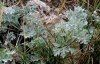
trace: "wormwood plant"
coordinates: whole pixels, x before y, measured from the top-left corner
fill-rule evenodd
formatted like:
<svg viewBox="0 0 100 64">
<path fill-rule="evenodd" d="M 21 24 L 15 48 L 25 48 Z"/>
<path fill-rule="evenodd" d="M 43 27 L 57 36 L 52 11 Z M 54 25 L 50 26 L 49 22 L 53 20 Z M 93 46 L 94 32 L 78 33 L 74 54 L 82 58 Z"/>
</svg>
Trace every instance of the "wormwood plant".
<svg viewBox="0 0 100 64">
<path fill-rule="evenodd" d="M 25 6 L 22 8 L 21 8 L 17 6 L 12 6 L 14 7 L 6 7 L 4 11 L 3 10 L 2 22 L 0 30 L 0 37 L 1 35 L 4 39 L 5 37 L 5 42 L 1 43 L 1 47 L 0 50 L 2 53 L 0 54 L 0 58 L 1 64 L 3 60 L 5 64 L 8 61 L 14 60 L 14 58 L 12 55 L 11 51 L 14 50 L 18 53 L 18 57 L 22 58 L 19 61 L 20 64 L 55 64 L 74 64 L 75 62 L 73 56 L 74 52 L 76 51 L 76 47 L 74 47 L 73 43 L 78 42 L 76 43 L 88 45 L 92 38 L 94 34 L 94 27 L 89 25 L 91 23 L 88 23 L 87 18 L 88 15 L 85 13 L 85 9 L 83 9 L 80 7 L 79 6 L 74 8 L 74 10 L 69 10 L 64 13 L 64 15 L 67 19 L 68 17 L 68 21 L 62 22 L 55 24 L 55 28 L 51 31 L 45 27 L 41 26 L 40 21 L 38 17 L 32 16 L 33 15 L 36 13 L 37 13 L 36 7 L 34 6 Z M 54 40 L 51 40 L 47 38 L 47 34 L 51 36 L 49 37 L 53 39 Z M 2 46 L 4 45 L 7 46 L 6 49 Z M 3 55 L 4 53 L 6 56 L 6 57 Z M 9 51 L 9 55 L 8 52 L 5 51 Z M 69 58 L 70 60 L 70 61 L 68 60 Z M 31 40 L 26 40 L 29 39 Z M 2 57 L 4 58 L 1 58 Z"/>
<path fill-rule="evenodd" d="M 2 34 L 1 36 L 6 38 L 5 41 L 5 43 L 1 45 L 7 44 L 6 45 L 12 44 L 11 43 L 14 39 L 15 41 L 13 44 L 15 45 L 14 48 L 17 52 L 21 53 L 22 56 L 21 57 L 23 61 L 22 63 L 26 63 L 26 59 L 25 61 L 26 58 L 22 58 L 25 57 L 26 53 L 25 50 L 26 52 L 26 43 L 24 40 L 24 44 L 22 41 L 21 43 L 19 37 L 23 36 L 25 41 L 26 38 L 30 38 L 36 36 L 36 34 L 40 34 L 37 32 L 43 30 L 38 28 L 40 28 L 38 25 L 39 21 L 34 17 L 34 18 L 29 14 L 32 13 L 30 14 L 35 13 L 35 7 L 31 6 L 25 6 L 25 7 L 21 9 L 20 7 L 15 6 L 13 7 L 9 7 L 5 8 L 2 19 L 2 25 L 0 29 L 0 34 L 6 33 L 4 37 Z M 21 45 L 24 47 L 23 51 L 19 49 Z M 35 26 L 34 27 L 30 26 L 28 26 L 29 24 L 28 23 L 32 24 L 33 25 L 34 23 Z M 25 21 L 19 21 L 20 19 L 21 16 Z M 8 57 L 3 58 L 6 59 L 11 60 L 10 58 L 8 59 Z M 6 54 L 5 51 L 4 53 Z M 7 48 L 9 48 L 8 46 Z M 2 62 L 2 59 L 1 60 Z M 7 60 L 6 61 L 7 63 Z"/>
<path fill-rule="evenodd" d="M 57 39 L 55 43 L 54 44 L 53 42 L 54 46 L 53 50 L 54 56 L 60 56 L 58 55 L 62 56 L 62 58 L 68 57 L 69 56 L 71 60 L 71 64 L 74 64 L 75 62 L 73 58 L 73 55 L 76 49 L 73 44 L 75 42 L 79 43 L 80 44 L 88 44 L 90 41 L 94 33 L 94 28 L 92 27 L 87 28 L 88 24 L 87 17 L 87 13 L 86 15 L 85 10 L 78 6 L 79 7 L 75 7 L 74 10 L 73 12 L 73 10 L 69 10 L 65 12 L 65 15 L 68 19 L 68 21 L 66 22 L 57 23 L 55 26 L 54 31 Z"/>
<path fill-rule="evenodd" d="M 68 19 L 68 22 L 62 22 L 55 25 L 55 31 L 54 29 L 55 33 L 61 34 L 59 35 L 64 36 L 68 36 L 69 38 L 76 39 L 77 42 L 87 44 L 90 40 L 93 35 L 93 27 L 91 27 L 88 29 L 85 27 L 88 26 L 87 15 L 84 11 L 86 11 L 80 7 L 77 7 L 73 10 L 75 11 L 69 10 L 65 13 L 65 15 Z"/>
<path fill-rule="evenodd" d="M 8 61 L 12 61 L 13 57 L 12 59 L 11 54 L 12 54 L 16 53 L 14 51 L 10 51 L 7 49 L 5 49 L 1 48 L 0 51 L 0 63 L 3 64 L 2 62 L 3 60 L 4 64 Z"/>
</svg>

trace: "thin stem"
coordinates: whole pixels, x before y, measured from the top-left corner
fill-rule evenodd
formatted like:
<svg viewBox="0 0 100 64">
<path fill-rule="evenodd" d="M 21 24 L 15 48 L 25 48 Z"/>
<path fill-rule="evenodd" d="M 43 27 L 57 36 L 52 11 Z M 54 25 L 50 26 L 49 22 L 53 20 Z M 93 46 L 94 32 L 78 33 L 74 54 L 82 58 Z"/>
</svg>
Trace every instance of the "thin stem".
<svg viewBox="0 0 100 64">
<path fill-rule="evenodd" d="M 71 63 L 72 64 L 74 64 L 73 55 L 71 54 L 71 50 L 69 53 L 70 53 Z"/>
</svg>

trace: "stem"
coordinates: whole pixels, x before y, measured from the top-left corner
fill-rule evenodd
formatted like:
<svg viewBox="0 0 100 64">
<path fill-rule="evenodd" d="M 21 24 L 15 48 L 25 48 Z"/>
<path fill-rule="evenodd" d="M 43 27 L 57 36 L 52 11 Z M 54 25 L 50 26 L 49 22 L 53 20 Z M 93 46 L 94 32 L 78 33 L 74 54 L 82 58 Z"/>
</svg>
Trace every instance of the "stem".
<svg viewBox="0 0 100 64">
<path fill-rule="evenodd" d="M 26 47 L 25 36 L 26 36 L 25 32 L 25 28 L 23 27 L 24 39 L 24 54 L 26 51 Z"/>
<path fill-rule="evenodd" d="M 73 58 L 73 54 L 72 56 L 71 52 L 68 53 L 70 53 L 71 63 L 72 64 L 74 64 Z"/>
</svg>

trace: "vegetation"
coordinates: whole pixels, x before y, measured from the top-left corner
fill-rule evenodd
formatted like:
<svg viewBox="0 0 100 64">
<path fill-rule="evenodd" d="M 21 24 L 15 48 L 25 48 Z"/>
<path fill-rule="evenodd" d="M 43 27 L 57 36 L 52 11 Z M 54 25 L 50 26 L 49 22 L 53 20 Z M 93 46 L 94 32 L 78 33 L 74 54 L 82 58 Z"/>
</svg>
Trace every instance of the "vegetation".
<svg viewBox="0 0 100 64">
<path fill-rule="evenodd" d="M 24 0 L 19 0 L 16 5 L 14 2 L 15 1 L 8 2 L 10 3 L 8 6 L 8 3 L 4 1 L 0 1 L 0 46 L 0 64 L 99 64 L 100 62 L 100 43 L 99 45 L 100 39 L 100 4 L 99 0 L 95 0 L 93 4 L 91 0 L 84 1 L 86 0 L 80 0 L 74 1 L 70 0 L 56 0 L 55 2 L 59 3 L 58 4 L 58 6 L 54 5 L 54 10 L 50 8 L 50 6 L 46 4 L 42 1 L 38 0 L 26 1 L 26 3 L 25 4 Z M 75 5 L 67 8 L 66 5 L 70 3 L 74 2 L 73 5 Z M 52 0 L 48 0 L 50 4 L 51 2 L 52 4 Z"/>
</svg>

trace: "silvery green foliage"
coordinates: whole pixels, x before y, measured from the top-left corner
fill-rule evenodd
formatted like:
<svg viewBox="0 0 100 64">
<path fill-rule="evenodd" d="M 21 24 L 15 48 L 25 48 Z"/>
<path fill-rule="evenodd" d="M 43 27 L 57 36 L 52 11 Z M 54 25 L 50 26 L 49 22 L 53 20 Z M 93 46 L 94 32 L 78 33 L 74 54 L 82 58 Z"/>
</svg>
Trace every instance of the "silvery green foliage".
<svg viewBox="0 0 100 64">
<path fill-rule="evenodd" d="M 57 56 L 58 55 L 59 57 L 59 55 L 63 57 L 63 58 L 67 55 L 65 54 L 69 52 L 73 53 L 75 50 L 69 45 L 72 43 L 76 41 L 80 43 L 88 44 L 88 43 L 93 35 L 93 32 L 94 28 L 93 27 L 89 28 L 86 28 L 87 24 L 88 26 L 87 18 L 87 14 L 84 12 L 85 10 L 78 6 L 79 7 L 75 7 L 74 12 L 73 10 L 69 10 L 65 12 L 65 16 L 69 19 L 68 20 L 67 22 L 61 22 L 56 24 L 54 30 L 55 34 L 57 34 L 57 38 L 59 36 L 61 36 L 60 39 L 57 39 L 61 41 L 58 41 L 52 45 L 56 46 L 54 47 L 56 48 L 53 48 L 54 55 Z M 64 36 L 65 42 L 63 39 Z"/>
<path fill-rule="evenodd" d="M 4 13 L 8 14 L 12 14 L 15 13 L 15 9 L 14 9 L 11 7 L 6 7 L 4 11 Z"/>
<path fill-rule="evenodd" d="M 31 54 L 27 54 L 28 60 L 29 58 L 28 62 L 33 62 L 37 64 L 47 64 L 42 60 L 40 59 L 41 57 L 39 54 L 34 51 L 33 53 L 33 51 L 31 52 L 29 53 Z"/>
<path fill-rule="evenodd" d="M 40 57 L 37 53 L 33 52 L 30 52 L 30 54 L 27 54 L 27 55 L 29 59 L 29 61 L 31 61 L 35 62 L 41 60 L 39 59 Z"/>
<path fill-rule="evenodd" d="M 76 39 L 77 42 L 87 44 L 90 40 L 93 34 L 88 31 L 90 30 L 86 29 L 85 30 L 85 25 L 86 27 L 88 23 L 87 20 L 87 15 L 84 11 L 84 9 L 82 9 L 82 8 L 78 6 L 79 7 L 75 7 L 74 11 L 72 10 L 70 10 L 66 11 L 65 15 L 68 19 L 68 22 L 62 22 L 55 25 L 55 30 L 54 28 L 55 33 L 58 33 L 62 36 L 70 36 L 68 37 Z"/>
<path fill-rule="evenodd" d="M 28 38 L 35 36 L 36 34 L 36 32 L 33 27 L 29 27 L 25 25 L 21 26 L 21 28 L 23 31 L 19 34 L 25 37 L 26 38 L 27 38 L 30 37 Z"/>
<path fill-rule="evenodd" d="M 53 43 L 54 47 L 53 47 L 53 54 L 54 54 L 54 56 L 59 56 L 59 55 L 62 56 L 62 58 L 65 58 L 68 52 L 69 53 L 70 51 L 72 53 L 75 51 L 75 49 L 69 45 L 74 41 L 74 39 L 73 40 L 68 37 L 66 37 L 66 41 L 64 40 L 64 38 L 62 37 L 60 38 L 61 37 L 57 38 L 58 40 L 57 42 Z M 68 42 L 66 43 L 66 42 Z"/>
<path fill-rule="evenodd" d="M 36 11 L 36 7 L 34 6 L 24 6 L 23 8 L 19 10 L 23 15 L 24 13 L 24 16 L 29 13 L 32 12 L 30 13 L 35 13 Z"/>
<path fill-rule="evenodd" d="M 1 26 L 0 31 L 0 33 L 3 33 L 7 31 L 6 28 L 8 27 L 4 26 Z"/>
<path fill-rule="evenodd" d="M 10 7 L 6 7 L 4 10 L 4 12 L 2 20 L 2 27 L 4 27 L 6 25 L 7 26 L 8 25 L 12 26 L 11 25 L 18 29 L 18 30 L 22 30 L 22 33 L 21 31 L 20 35 L 23 35 L 24 33 L 23 32 L 25 29 L 25 35 L 26 35 L 25 38 L 28 38 L 29 36 L 29 38 L 35 35 L 36 35 L 35 24 L 36 25 L 40 24 L 39 23 L 39 20 L 36 18 L 31 16 L 30 14 L 32 14 L 36 13 L 36 9 L 35 8 L 37 7 L 33 6 L 25 6 L 22 8 L 21 8 L 17 6 L 14 6 Z M 18 23 L 20 22 L 24 22 L 22 21 L 17 20 L 22 16 L 24 17 L 22 17 L 24 21 L 25 22 L 29 25 L 33 25 L 34 23 L 34 27 L 32 27 L 25 25 L 22 26 Z M 36 28 L 37 30 L 38 28 L 39 27 Z M 2 28 L 0 28 L 1 29 L 4 29 Z M 2 31 L 4 30 L 0 30 Z M 6 27 L 6 28 L 7 28 L 8 27 Z"/>
<path fill-rule="evenodd" d="M 99 15 L 97 19 L 96 17 L 96 23 L 100 23 L 100 17 Z"/>
<path fill-rule="evenodd" d="M 74 40 L 75 39 L 70 39 L 72 38 L 65 36 L 67 37 L 62 36 L 61 37 L 58 33 L 56 39 L 57 37 L 57 40 L 54 44 L 53 42 L 54 47 L 53 48 L 53 52 L 54 56 L 62 56 L 60 57 L 64 58 L 68 55 L 66 54 L 70 52 L 72 53 L 76 50 L 72 47 L 70 45 Z"/>
<path fill-rule="evenodd" d="M 23 15 L 24 16 L 28 16 L 26 15 L 30 13 L 28 12 L 35 13 L 36 12 L 35 8 L 37 7 L 33 6 L 25 6 L 22 8 L 21 8 L 17 6 L 12 6 L 14 7 L 6 7 L 4 10 L 4 12 L 2 20 L 4 22 L 9 22 L 16 23 L 14 22 L 18 23 L 18 18 Z"/>
<path fill-rule="evenodd" d="M 17 6 L 13 7 L 6 7 L 4 10 L 4 11 L 2 19 L 2 23 L 6 23 L 10 22 L 14 23 L 18 23 L 18 19 L 20 16 L 20 14 L 14 14 L 17 12 L 14 8 Z"/>
<path fill-rule="evenodd" d="M 20 35 L 21 35 L 25 37 L 26 38 L 30 38 L 36 36 L 37 34 L 44 34 L 45 32 L 45 30 L 40 26 L 35 25 L 34 27 L 30 27 L 30 26 L 23 25 L 22 27 L 21 25 L 21 29 L 24 31 L 20 32 L 19 36 Z M 40 32 L 41 32 L 42 33 L 40 33 Z"/>
<path fill-rule="evenodd" d="M 47 43 L 45 41 L 42 37 L 38 37 L 40 38 L 36 38 L 29 43 L 25 44 L 29 47 L 36 47 L 41 46 Z"/>
<path fill-rule="evenodd" d="M 6 37 L 8 41 L 11 41 L 15 39 L 16 37 L 13 32 L 8 32 L 7 36 Z"/>
<path fill-rule="evenodd" d="M 33 17 L 28 14 L 25 16 L 24 15 L 24 19 L 28 22 L 26 23 L 33 24 L 39 24 L 39 20 L 37 18 Z"/>
<path fill-rule="evenodd" d="M 18 23 L 18 18 L 20 17 L 19 14 L 14 15 L 12 14 L 5 14 L 4 12 L 2 20 L 3 23 L 13 22 L 11 23 Z"/>
<path fill-rule="evenodd" d="M 0 52 L 0 61 L 2 64 L 2 60 L 5 64 L 7 61 L 12 61 L 13 57 L 12 59 L 11 55 L 16 52 L 12 51 L 7 50 L 9 49 L 2 49 L 1 47 Z"/>
<path fill-rule="evenodd" d="M 60 47 L 56 48 L 53 49 L 54 56 L 60 56 L 58 55 L 62 56 L 63 59 L 66 55 L 66 53 L 71 52 L 72 54 L 75 50 L 73 48 L 67 47 L 58 48 Z"/>
<path fill-rule="evenodd" d="M 31 42 L 27 43 L 26 46 L 31 47 L 45 46 L 45 44 L 44 46 L 45 42 L 43 38 L 41 37 L 40 36 L 40 35 L 44 35 L 44 32 L 47 30 L 43 30 L 45 29 L 41 27 L 39 23 L 39 19 L 35 17 L 32 16 L 32 14 L 36 13 L 36 10 L 34 6 L 25 6 L 22 8 L 15 6 L 13 7 L 7 7 L 4 11 L 2 21 L 2 27 L 7 27 L 4 29 L 8 31 L 7 37 L 6 35 L 7 40 L 11 41 L 12 40 L 16 38 L 14 34 L 18 35 L 19 36 L 20 35 L 25 37 L 26 38 L 32 38 L 30 37 L 34 38 Z M 33 54 L 32 56 L 29 52 L 29 55 L 26 57 L 30 57 L 28 59 L 32 62 L 36 62 L 36 64 L 41 64 L 39 63 L 44 64 L 45 64 L 44 61 L 43 62 L 40 58 L 42 57 L 39 57 L 39 53 L 41 52 L 35 54 L 34 52 L 34 56 Z M 13 29 L 14 30 L 17 31 L 15 28 L 16 28 L 20 31 L 17 32 L 21 32 L 20 33 L 16 33 L 18 34 L 14 33 Z M 8 60 L 6 61 L 11 60 L 13 59 L 9 57 L 9 60 L 8 58 L 8 56 L 6 60 Z M 19 22 L 19 18 L 23 19 L 21 20 L 23 21 L 20 20 Z M 34 50 L 35 53 L 37 51 L 39 50 Z M 37 39 L 37 34 L 39 36 Z M 9 28 L 8 30 L 8 26 L 10 26 Z M 3 30 L 0 31 L 0 32 L 3 31 Z M 7 54 L 7 52 L 4 53 Z M 14 28 L 12 28 L 13 26 Z M 2 61 L 4 61 L 3 59 Z M 1 29 L 3 28 L 0 28 Z M 9 55 L 10 57 L 10 54 Z"/>
</svg>

